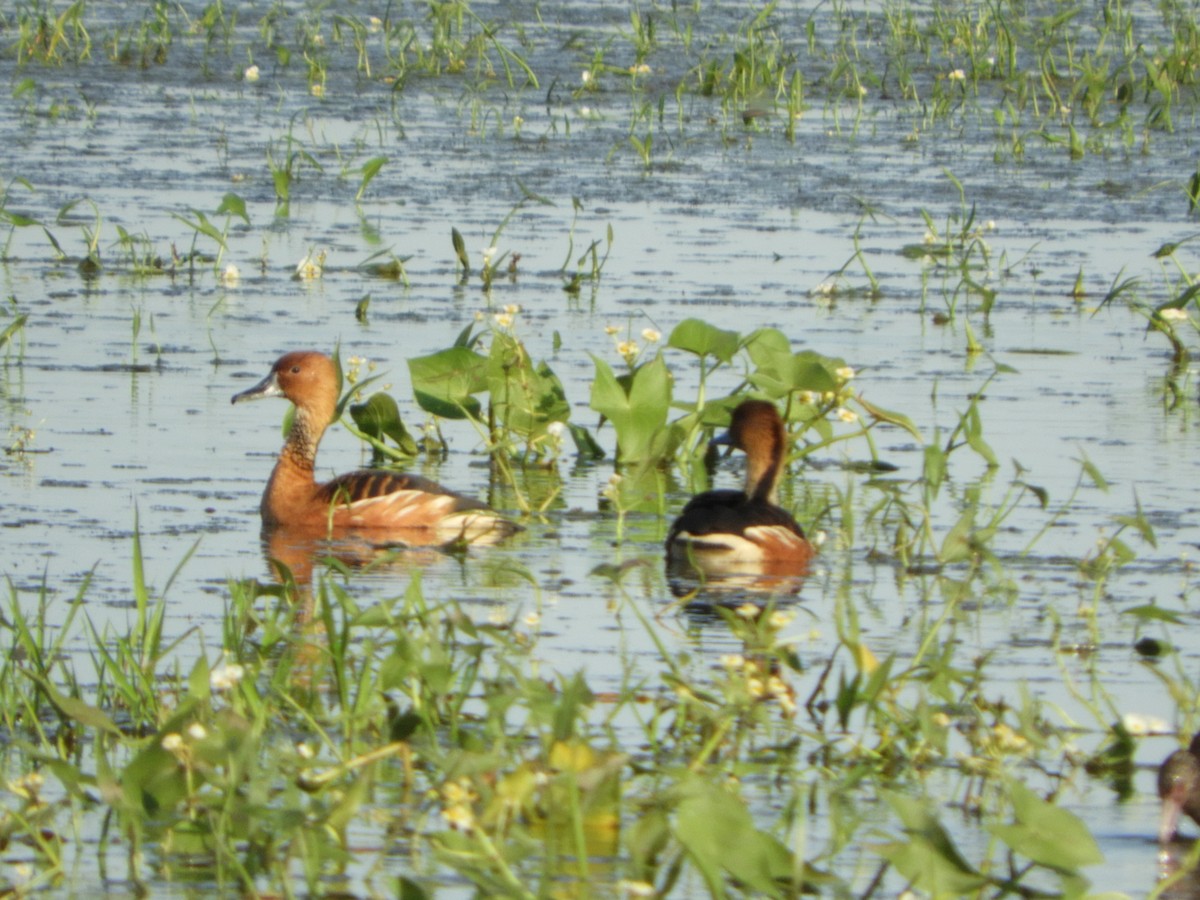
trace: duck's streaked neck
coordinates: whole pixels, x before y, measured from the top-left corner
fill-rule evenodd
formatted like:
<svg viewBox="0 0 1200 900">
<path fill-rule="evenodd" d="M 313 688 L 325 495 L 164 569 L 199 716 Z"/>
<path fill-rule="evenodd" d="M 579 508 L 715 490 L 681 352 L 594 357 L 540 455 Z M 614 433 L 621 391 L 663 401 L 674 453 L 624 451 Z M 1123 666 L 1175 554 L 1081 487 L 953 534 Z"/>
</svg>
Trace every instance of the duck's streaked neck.
<svg viewBox="0 0 1200 900">
<path fill-rule="evenodd" d="M 317 448 L 330 418 L 330 414 L 306 407 L 296 406 L 294 418 L 281 454 L 281 459 L 286 459 L 292 464 L 310 472 L 314 471 Z"/>
</svg>

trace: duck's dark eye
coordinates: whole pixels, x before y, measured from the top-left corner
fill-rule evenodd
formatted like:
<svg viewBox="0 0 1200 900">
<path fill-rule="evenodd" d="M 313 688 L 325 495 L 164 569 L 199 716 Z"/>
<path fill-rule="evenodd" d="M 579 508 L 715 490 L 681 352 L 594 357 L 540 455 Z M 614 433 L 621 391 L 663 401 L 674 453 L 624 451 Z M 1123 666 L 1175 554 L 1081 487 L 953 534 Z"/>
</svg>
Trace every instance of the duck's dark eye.
<svg viewBox="0 0 1200 900">
<path fill-rule="evenodd" d="M 291 369 L 292 374 L 299 374 L 301 371 L 301 367 L 298 365 L 294 365 Z"/>
</svg>

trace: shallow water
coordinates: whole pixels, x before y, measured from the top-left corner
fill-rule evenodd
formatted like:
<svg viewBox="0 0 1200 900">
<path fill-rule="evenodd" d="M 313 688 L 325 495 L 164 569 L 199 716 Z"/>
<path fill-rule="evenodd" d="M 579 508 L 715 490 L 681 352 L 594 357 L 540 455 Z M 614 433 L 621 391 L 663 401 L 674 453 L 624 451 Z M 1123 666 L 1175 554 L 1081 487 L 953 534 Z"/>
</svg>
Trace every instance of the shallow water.
<svg viewBox="0 0 1200 900">
<path fill-rule="evenodd" d="M 70 223 L 54 221 L 61 205 L 88 197 L 100 211 L 103 274 L 93 280 L 56 258 L 40 229 L 17 229 L 0 270 L 0 290 L 29 320 L 0 373 L 0 431 L 34 430 L 25 452 L 0 456 L 0 570 L 26 599 L 47 583 L 58 612 L 90 572 L 87 612 L 98 628 L 128 625 L 131 537 L 137 523 L 150 582 L 160 591 L 193 544 L 197 550 L 170 585 L 169 636 L 198 627 L 216 648 L 227 579 L 268 576 L 258 544 L 258 498 L 279 445 L 283 403 L 231 408 L 228 398 L 260 378 L 281 350 L 312 346 L 376 362 L 411 425 L 424 420 L 411 398 L 405 359 L 443 349 L 477 314 L 519 303 L 516 333 L 562 377 L 576 422 L 597 424 L 587 405 L 594 353 L 617 363 L 608 324 L 637 335 L 694 316 L 741 332 L 777 326 L 802 347 L 846 359 L 867 399 L 910 416 L 927 438 L 947 434 L 998 362 L 1015 369 L 987 384 L 981 419 L 1002 468 L 989 476 L 979 457 L 957 454 L 939 508 L 941 529 L 953 524 L 955 499 L 976 480 L 997 503 L 1017 462 L 1057 507 L 1071 497 L 1085 457 L 1109 480 L 1107 492 L 1085 482 L 1064 516 L 1023 556 L 1047 515 L 1027 496 L 994 541 L 1001 560 L 1021 577 L 1016 598 L 980 597 L 976 615 L 955 632 L 965 654 L 996 653 L 1010 682 L 990 687 L 1014 698 L 1025 686 L 1081 726 L 1080 746 L 1094 748 L 1100 727 L 1067 687 L 1065 673 L 1087 680 L 1085 666 L 1056 652 L 1054 638 L 1094 652 L 1115 710 L 1179 721 L 1174 702 L 1131 649 L 1137 624 L 1120 611 L 1156 601 L 1191 621 L 1200 430 L 1190 372 L 1178 406 L 1163 404 L 1170 348 L 1121 302 L 1096 308 L 1112 282 L 1136 275 L 1153 297 L 1169 275 L 1152 251 L 1191 232 L 1182 187 L 1195 152 L 1194 129 L 1153 134 L 1153 153 L 1119 148 L 1072 162 L 1064 148 L 1030 142 L 1025 160 L 995 162 L 996 138 L 986 112 L 965 112 L 951 133 L 910 139 L 915 123 L 900 105 L 869 97 L 862 108 L 810 109 L 789 143 L 777 119 L 730 124 L 717 103 L 685 96 L 680 129 L 672 96 L 656 133 L 655 163 L 647 170 L 628 145 L 630 96 L 616 76 L 599 92 L 573 95 L 581 60 L 559 53 L 558 83 L 537 91 L 473 93 L 439 80 L 398 91 L 333 71 L 320 101 L 294 72 L 268 73 L 255 85 L 238 80 L 243 61 L 219 57 L 206 77 L 183 42 L 168 65 L 147 70 L 92 64 L 84 88 L 75 69 L 4 69 L 10 81 L 35 76 L 35 109 L 0 105 L 0 169 L 35 188 L 10 185 L 7 205 L 45 222 L 69 254 L 82 255 L 91 207 L 75 206 Z M 635 599 L 655 611 L 672 601 L 658 561 L 668 518 L 633 513 L 622 541 L 599 499 L 613 466 L 561 461 L 561 498 L 509 545 L 421 563 L 427 594 L 541 612 L 541 650 L 549 666 L 568 673 L 583 665 L 593 689 L 615 688 L 617 649 L 631 641 L 653 670 L 655 653 L 617 620 L 592 570 L 600 562 L 650 560 Z M 868 556 L 867 534 L 842 545 L 835 519 L 816 574 L 805 586 L 794 630 L 813 673 L 837 644 L 828 609 L 848 576 L 865 638 L 877 655 L 914 652 L 937 610 L 923 608 L 921 586 Z M 1087 874 L 1106 888 L 1140 894 L 1155 880 L 1157 803 L 1149 770 L 1175 743 L 1163 736 L 1140 742 L 1138 794 L 1121 804 L 1102 783 L 1083 783 L 1065 804 L 1089 821 L 1107 859 Z M 951 170 L 988 232 L 997 303 L 985 321 L 974 298 L 959 299 L 958 319 L 937 325 L 932 314 L 945 308 L 940 276 L 899 251 L 922 240 L 925 209 L 939 226 L 962 209 Z M 176 216 L 210 215 L 228 190 L 245 198 L 251 225 L 233 221 L 224 258 L 242 271 L 236 286 L 222 287 L 208 264 L 172 275 L 135 276 L 121 260 L 116 227 L 147 236 L 155 253 L 188 252 L 194 232 Z M 1139 504 L 1155 528 L 1156 547 L 1129 537 L 1137 558 L 1109 580 L 1094 610 L 1100 644 L 1092 648 L 1092 589 L 1074 565 Z M 518 275 L 484 290 L 457 282 L 450 228 L 462 231 L 476 266 L 499 224 L 523 196 L 521 184 L 553 205 L 527 204 L 505 225 L 498 248 L 522 255 Z M 449 422 L 450 458 L 421 471 L 481 497 L 489 476 L 472 429 Z M 854 442 L 813 458 L 790 486 L 853 488 L 860 511 L 872 491 L 840 465 L 868 454 Z M 280 153 L 288 134 L 325 169 L 301 168 L 286 217 L 278 215 L 265 152 Z M 615 239 L 599 283 L 570 298 L 560 269 L 611 228 Z M 701 618 L 668 632 L 677 644 L 712 658 L 738 648 L 721 626 Z M 902 430 L 878 431 L 878 451 L 904 481 L 921 476 L 922 449 Z M 319 467 L 330 475 L 365 462 L 356 440 L 335 429 L 323 444 Z M 589 7 L 566 6 L 536 43 L 549 48 L 567 26 L 619 29 Z M 353 591 L 393 596 L 408 584 L 412 560 L 355 579 Z M 855 228 L 882 294 L 871 300 L 861 268 L 851 264 L 842 292 L 818 290 L 852 255 Z M 408 287 L 356 268 L 385 247 L 407 260 Z M 325 277 L 308 283 L 290 277 L 309 249 L 327 252 Z M 543 586 L 537 597 L 519 580 L 496 585 L 492 570 L 515 560 Z M 669 351 L 679 398 L 695 395 L 695 367 Z M 389 160 L 356 206 L 357 168 L 380 154 Z M 1068 295 L 1081 269 L 1089 295 L 1081 304 Z M 965 320 L 986 349 L 967 355 Z M 355 305 L 370 293 L 368 321 L 355 321 Z M 54 99 L 77 108 L 56 118 L 47 113 Z M 733 389 L 736 375 L 724 374 L 708 392 Z M 734 484 L 737 464 L 725 463 L 717 481 Z"/>
</svg>

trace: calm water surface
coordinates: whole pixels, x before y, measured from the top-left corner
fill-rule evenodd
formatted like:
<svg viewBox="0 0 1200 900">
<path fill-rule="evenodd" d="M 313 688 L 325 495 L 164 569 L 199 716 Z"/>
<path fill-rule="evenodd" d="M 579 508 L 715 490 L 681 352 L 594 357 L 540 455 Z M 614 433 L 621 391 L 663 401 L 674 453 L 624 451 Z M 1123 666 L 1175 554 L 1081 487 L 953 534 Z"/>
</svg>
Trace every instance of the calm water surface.
<svg viewBox="0 0 1200 900">
<path fill-rule="evenodd" d="M 939 508 L 938 529 L 949 529 L 963 487 L 983 478 L 985 495 L 998 504 L 1016 466 L 1058 506 L 1069 499 L 1086 458 L 1109 480 L 1105 491 L 1086 480 L 1068 510 L 1026 556 L 1020 554 L 1049 517 L 1028 497 L 1006 521 L 994 547 L 1020 579 L 1011 602 L 987 597 L 955 633 L 964 654 L 997 653 L 992 689 L 1014 700 L 1027 689 L 1081 727 L 1080 747 L 1095 748 L 1100 726 L 1068 687 L 1075 677 L 1089 697 L 1087 668 L 1053 642 L 1089 644 L 1116 714 L 1139 713 L 1177 724 L 1176 704 L 1131 649 L 1137 627 L 1122 609 L 1157 602 L 1193 620 L 1200 425 L 1190 373 L 1179 406 L 1164 405 L 1168 347 L 1120 302 L 1096 308 L 1112 281 L 1136 275 L 1151 297 L 1167 277 L 1151 252 L 1191 232 L 1181 187 L 1196 152 L 1191 129 L 1156 136 L 1154 153 L 1121 152 L 1071 161 L 1062 147 L 1031 145 L 1025 161 L 997 161 L 988 115 L 967 113 L 952 134 L 909 140 L 914 124 L 887 101 L 868 102 L 859 122 L 810 109 L 789 144 L 778 121 L 729 126 L 700 98 L 685 98 L 686 130 L 673 133 L 674 98 L 649 171 L 627 145 L 630 95 L 618 85 L 576 98 L 579 60 L 563 57 L 561 82 L 547 90 L 469 96 L 442 83 L 391 92 L 386 85 L 333 76 L 321 101 L 292 76 L 241 82 L 239 62 L 224 59 L 203 78 L 180 49 L 180 64 L 147 71 L 93 65 L 86 86 L 72 69 L 36 70 L 36 110 L 0 105 L 0 170 L 34 187 L 10 186 L 8 205 L 46 222 L 67 252 L 82 255 L 91 206 L 75 206 L 70 222 L 54 222 L 61 206 L 87 197 L 99 209 L 105 273 L 91 281 L 54 256 L 40 229 L 18 229 L 0 271 L 0 291 L 29 317 L 20 354 L 11 346 L 0 374 L 0 431 L 34 430 L 26 454 L 0 456 L 0 570 L 29 602 L 45 580 L 61 612 L 89 574 L 87 613 L 98 627 L 128 627 L 131 537 L 137 522 L 151 582 L 159 591 L 192 546 L 197 549 L 169 588 L 171 637 L 196 627 L 217 648 L 227 580 L 268 575 L 258 544 L 258 499 L 279 443 L 283 404 L 231 408 L 228 398 L 263 376 L 280 351 L 307 346 L 370 359 L 413 425 L 424 421 L 411 396 L 405 360 L 443 348 L 480 313 L 518 303 L 517 334 L 563 378 L 575 420 L 591 427 L 589 351 L 618 363 L 606 326 L 668 331 L 687 316 L 741 331 L 776 326 L 801 347 L 846 359 L 867 399 L 910 416 L 929 440 L 948 433 L 998 362 L 1012 368 L 987 385 L 981 419 L 1002 468 L 989 476 L 980 458 L 959 452 Z M 598 563 L 649 559 L 648 575 L 630 582 L 648 612 L 672 601 L 658 564 L 667 518 L 634 514 L 621 541 L 599 498 L 613 467 L 561 461 L 561 499 L 509 546 L 421 564 L 427 595 L 512 610 L 541 608 L 541 649 L 548 667 L 569 673 L 583 665 L 593 689 L 617 688 L 617 651 L 630 647 L 655 672 L 657 655 L 641 631 L 613 614 L 607 585 L 589 574 Z M 911 654 L 940 610 L 925 607 L 919 585 L 869 557 L 871 535 L 858 530 L 847 540 L 832 519 L 818 572 L 805 587 L 794 629 L 813 677 L 838 642 L 829 619 L 834 593 L 849 577 L 865 637 L 876 654 Z M 1099 782 L 1074 785 L 1065 804 L 1088 820 L 1107 857 L 1090 875 L 1107 888 L 1142 894 L 1155 879 L 1157 806 L 1149 768 L 1175 746 L 1173 736 L 1141 741 L 1136 796 L 1122 804 Z M 957 320 L 939 325 L 932 314 L 946 307 L 942 276 L 899 250 L 924 238 L 923 209 L 941 226 L 963 208 L 946 171 L 958 178 L 987 233 L 996 305 L 985 322 L 974 298 L 960 298 Z M 139 278 L 122 265 L 116 227 L 147 238 L 158 254 L 192 247 L 191 209 L 212 213 L 229 190 L 245 198 L 251 223 L 233 222 L 225 260 L 241 269 L 240 283 L 222 287 L 210 268 Z M 1156 531 L 1156 547 L 1128 536 L 1137 558 L 1109 581 L 1095 608 L 1100 645 L 1091 648 L 1093 588 L 1074 566 L 1140 504 Z M 484 290 L 457 282 L 449 229 L 461 231 L 476 262 L 525 186 L 553 205 L 527 203 L 506 225 L 497 246 L 522 256 L 518 275 Z M 449 422 L 450 458 L 421 470 L 469 494 L 485 495 L 488 475 L 474 431 Z M 854 490 L 860 514 L 872 496 L 842 464 L 869 454 L 853 441 L 812 459 L 789 486 Z M 301 168 L 287 216 L 278 215 L 265 154 L 280 154 L 289 135 L 324 168 Z M 570 298 L 560 268 L 612 228 L 613 246 L 599 283 Z M 737 648 L 721 625 L 668 616 L 668 640 L 712 658 Z M 853 253 L 856 227 L 881 295 L 819 290 Z M 875 441 L 900 480 L 920 477 L 922 450 L 905 432 L 879 430 Z M 364 463 L 357 440 L 335 428 L 323 442 L 320 469 L 329 475 Z M 395 565 L 355 580 L 353 591 L 392 597 L 409 583 L 410 565 Z M 410 285 L 369 277 L 358 264 L 386 247 L 406 259 Z M 294 281 L 294 266 L 310 249 L 328 254 L 323 279 Z M 528 566 L 543 590 L 491 577 L 508 560 Z M 357 206 L 358 168 L 374 155 L 389 159 Z M 694 396 L 697 371 L 675 352 L 676 397 Z M 1199 657 L 1187 627 L 1173 632 L 1192 674 Z M 969 321 L 986 353 L 968 357 L 964 321 Z M 75 104 L 76 113 L 54 118 L 44 113 L 55 98 Z M 1090 295 L 1081 304 L 1068 295 L 1081 269 Z M 866 287 L 861 267 L 851 264 L 842 287 Z M 741 476 L 731 461 L 716 476 L 726 486 Z M 355 304 L 370 293 L 369 320 L 356 321 Z M 551 31 L 585 13 L 566 6 Z M 473 111 L 486 113 L 484 132 L 470 129 Z M 10 82 L 29 75 L 2 60 Z M 709 394 L 736 386 L 725 374 Z"/>
</svg>

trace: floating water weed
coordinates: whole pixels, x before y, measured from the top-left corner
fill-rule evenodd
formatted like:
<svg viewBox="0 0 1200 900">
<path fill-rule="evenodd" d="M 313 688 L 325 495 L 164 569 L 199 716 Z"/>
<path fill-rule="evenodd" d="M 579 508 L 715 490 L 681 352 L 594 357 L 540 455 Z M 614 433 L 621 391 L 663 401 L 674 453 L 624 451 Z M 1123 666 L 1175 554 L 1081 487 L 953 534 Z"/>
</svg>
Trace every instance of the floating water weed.
<svg viewBox="0 0 1200 900">
<path fill-rule="evenodd" d="M 85 0 L 77 0 L 56 16 L 48 0 L 37 0 L 37 2 L 19 6 L 16 12 L 17 35 L 15 45 L 19 62 L 23 64 L 30 62 L 59 65 L 69 62 L 82 62 L 90 57 L 91 39 L 83 20 L 86 12 Z"/>
<path fill-rule="evenodd" d="M 235 193 L 229 192 L 223 198 L 214 215 L 225 215 L 225 223 L 219 228 L 210 221 L 205 213 L 196 209 L 190 209 L 192 219 L 176 213 L 173 217 L 193 230 L 192 246 L 186 258 L 191 266 L 199 256 L 196 244 L 197 240 L 202 236 L 209 238 L 217 244 L 217 251 L 211 258 L 214 272 L 219 272 L 224 253 L 228 248 L 227 239 L 231 223 L 235 216 L 239 218 L 247 225 L 251 225 L 244 199 Z"/>
<path fill-rule="evenodd" d="M 15 177 L 5 187 L 3 193 L 0 197 L 0 220 L 9 226 L 9 233 L 0 252 L 0 258 L 8 259 L 11 245 L 16 229 L 29 227 L 41 224 L 34 219 L 18 212 L 11 208 L 11 194 L 14 187 L 22 187 L 31 193 L 35 190 L 33 186 L 27 179 Z"/>
<path fill-rule="evenodd" d="M 277 160 L 274 143 L 269 143 L 266 150 L 267 163 L 271 174 L 276 198 L 276 215 L 287 217 L 293 184 L 297 181 L 302 164 L 307 164 L 318 172 L 322 172 L 323 168 L 314 156 L 306 150 L 298 149 L 298 142 L 290 129 L 283 141 L 285 150 Z"/>
<path fill-rule="evenodd" d="M 98 207 L 91 199 L 82 199 L 69 202 L 58 210 L 56 222 L 61 225 L 77 224 L 81 228 L 87 249 L 86 255 L 76 263 L 80 272 L 85 278 L 96 277 L 103 269 L 99 248 L 101 236 L 102 216 Z M 90 206 L 93 216 L 91 225 L 76 220 L 73 214 L 78 206 Z M 66 254 L 52 234 L 47 229 L 46 234 L 61 258 L 66 258 Z"/>
<path fill-rule="evenodd" d="M 28 314 L 19 311 L 15 298 L 10 298 L 8 308 L 4 314 L 9 320 L 0 331 L 0 346 L 4 351 L 4 358 L 6 366 L 11 358 L 13 339 L 19 335 L 20 339 L 16 355 L 18 359 L 23 359 L 25 348 L 25 335 L 24 328 L 28 319 Z"/>
<path fill-rule="evenodd" d="M 487 328 L 477 332 L 469 325 L 451 347 L 437 353 L 408 360 L 415 398 L 424 410 L 442 418 L 467 419 L 486 427 L 487 440 L 495 459 L 502 461 L 515 456 L 531 462 L 555 446 L 548 431 L 553 422 L 566 423 L 569 412 L 562 383 L 546 362 L 534 363 L 515 329 L 519 308 L 514 306 L 494 315 Z M 487 393 L 489 399 L 486 414 L 475 394 Z M 473 348 L 486 337 L 488 342 L 486 355 Z"/>
<path fill-rule="evenodd" d="M 143 17 L 140 23 L 123 33 L 118 29 L 107 39 L 109 59 L 123 65 L 136 65 L 144 69 L 152 65 L 162 65 L 167 62 L 169 49 L 172 43 L 172 29 L 168 14 L 170 10 L 168 4 L 159 0 Z"/>
</svg>

